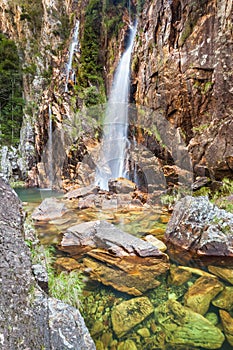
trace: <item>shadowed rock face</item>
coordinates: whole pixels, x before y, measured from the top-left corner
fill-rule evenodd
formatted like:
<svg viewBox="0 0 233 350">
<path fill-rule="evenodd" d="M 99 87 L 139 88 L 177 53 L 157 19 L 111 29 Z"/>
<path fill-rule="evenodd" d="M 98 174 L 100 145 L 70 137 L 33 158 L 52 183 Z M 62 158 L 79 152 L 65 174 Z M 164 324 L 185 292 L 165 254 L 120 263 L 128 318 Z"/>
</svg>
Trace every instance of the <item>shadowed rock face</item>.
<svg viewBox="0 0 233 350">
<path fill-rule="evenodd" d="M 36 283 L 31 269 L 30 252 L 23 239 L 23 219 L 20 201 L 17 196 L 4 181 L 0 178 L 0 288 L 1 292 L 0 305 L 0 348 L 10 350 L 20 350 L 25 349 L 42 350 L 40 349 L 51 350 L 76 349 L 85 350 L 89 349 L 94 350 L 95 346 L 84 323 L 83 319 L 78 310 L 60 301 L 53 298 L 49 298 L 44 292 L 42 292 Z"/>
<path fill-rule="evenodd" d="M 188 196 L 181 200 L 176 204 L 170 221 L 166 229 L 165 238 L 168 248 L 171 257 L 181 263 L 189 262 L 191 260 L 198 264 L 207 263 L 211 263 L 218 265 L 233 265 L 233 214 L 227 212 L 210 203 L 207 197 L 200 197 L 196 198 Z"/>
<path fill-rule="evenodd" d="M 211 174 L 218 178 L 225 176 L 233 176 L 233 145 L 232 132 L 233 128 L 232 109 L 233 103 L 232 92 L 232 65 L 231 60 L 233 47 L 231 42 L 232 34 L 232 2 L 216 2 L 212 0 L 181 1 L 177 0 L 170 1 L 146 1 L 139 23 L 142 30 L 138 31 L 138 39 L 135 46 L 134 55 L 134 96 L 136 103 L 152 108 L 157 112 L 163 111 L 165 117 L 176 127 L 181 128 L 191 156 L 196 174 L 204 176 L 208 168 Z"/>
</svg>

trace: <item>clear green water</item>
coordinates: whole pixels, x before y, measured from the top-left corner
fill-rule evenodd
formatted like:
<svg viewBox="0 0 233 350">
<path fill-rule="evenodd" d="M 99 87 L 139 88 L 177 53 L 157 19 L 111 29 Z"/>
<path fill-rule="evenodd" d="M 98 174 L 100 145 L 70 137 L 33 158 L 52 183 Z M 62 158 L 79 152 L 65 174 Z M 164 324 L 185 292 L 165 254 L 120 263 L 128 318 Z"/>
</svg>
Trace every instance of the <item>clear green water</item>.
<svg viewBox="0 0 233 350">
<path fill-rule="evenodd" d="M 155 349 L 162 350 L 200 350 L 205 348 L 186 346 L 163 346 L 165 334 L 162 329 L 156 322 L 153 314 L 136 326 L 124 336 L 120 338 L 116 336 L 112 328 L 111 313 L 114 307 L 124 301 L 134 297 L 117 291 L 100 283 L 88 280 L 83 292 L 80 309 L 90 332 L 96 344 L 97 350 L 131 350 L 130 346 L 135 350 L 151 350 Z M 83 222 L 94 220 L 106 220 L 116 225 L 123 230 L 139 237 L 141 237 L 146 234 L 152 234 L 161 240 L 165 230 L 169 215 L 159 207 L 155 207 L 153 210 L 134 210 L 129 212 L 125 210 L 117 211 L 103 211 L 91 209 L 79 210 L 73 210 L 65 215 L 60 219 L 43 224 L 37 224 L 36 227 L 39 239 L 43 245 L 57 245 L 60 241 L 62 237 L 62 233 L 70 226 Z M 183 303 L 183 298 L 189 287 L 199 276 L 194 275 L 185 283 L 181 286 L 176 286 L 169 283 L 168 275 L 161 278 L 161 285 L 158 287 L 145 293 L 148 297 L 155 308 L 173 297 L 179 302 Z M 50 197 L 55 194 L 49 191 L 33 190 L 27 190 L 17 192 L 22 201 L 32 203 L 32 206 L 28 205 L 27 210 L 31 211 L 34 206 L 47 196 Z M 230 350 L 231 346 L 225 341 L 220 350 Z M 218 308 L 211 306 L 209 310 L 217 315 L 219 321 Z"/>
<path fill-rule="evenodd" d="M 49 189 L 31 188 L 14 188 L 15 191 L 21 200 L 23 202 L 36 203 L 40 203 L 43 199 L 51 197 L 61 197 L 63 194 L 60 192 Z"/>
</svg>

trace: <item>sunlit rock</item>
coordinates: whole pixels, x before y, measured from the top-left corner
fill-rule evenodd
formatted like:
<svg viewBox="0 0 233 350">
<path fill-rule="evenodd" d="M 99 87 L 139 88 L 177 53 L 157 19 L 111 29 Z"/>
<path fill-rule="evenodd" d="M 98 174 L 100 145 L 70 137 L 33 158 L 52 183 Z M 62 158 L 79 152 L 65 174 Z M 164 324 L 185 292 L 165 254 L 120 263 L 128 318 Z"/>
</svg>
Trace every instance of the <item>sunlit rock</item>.
<svg viewBox="0 0 233 350">
<path fill-rule="evenodd" d="M 115 193 L 122 194 L 133 193 L 136 188 L 136 184 L 131 181 L 125 178 L 116 178 L 118 179 L 109 180 L 108 184 L 109 186 L 109 191 Z"/>
<path fill-rule="evenodd" d="M 178 346 L 194 347 L 208 349 L 220 349 L 225 338 L 221 331 L 216 327 L 211 324 L 208 320 L 198 313 L 195 312 L 188 308 L 183 306 L 178 302 L 174 300 L 169 300 L 155 309 L 155 318 L 156 320 L 162 328 L 165 335 L 166 342 L 171 346 Z"/>
<path fill-rule="evenodd" d="M 220 310 L 219 314 L 220 314 L 221 319 L 224 331 L 227 339 L 230 345 L 233 346 L 233 318 L 228 312 L 224 310 Z"/>
<path fill-rule="evenodd" d="M 150 301 L 147 297 L 137 297 L 139 298 L 134 298 L 123 302 L 118 305 L 112 310 L 111 317 L 114 331 L 119 338 L 123 336 L 128 332 L 135 326 L 143 321 L 147 317 L 152 314 L 154 310 L 153 306 Z"/>
<path fill-rule="evenodd" d="M 154 236 L 152 235 L 146 235 L 144 238 L 144 240 L 150 243 L 158 248 L 161 252 L 165 252 L 167 249 L 166 245 L 160 240 Z"/>
<path fill-rule="evenodd" d="M 224 268 L 217 266 L 208 266 L 208 270 L 215 275 L 219 277 L 224 280 L 233 285 L 233 269 Z"/>
<path fill-rule="evenodd" d="M 68 199 L 72 199 L 76 198 L 85 197 L 92 194 L 97 194 L 98 190 L 98 187 L 92 184 L 93 185 L 85 186 L 87 187 L 82 187 L 72 190 L 67 193 L 66 193 L 64 197 Z"/>
<path fill-rule="evenodd" d="M 183 264 L 193 260 L 198 264 L 209 264 L 214 262 L 221 265 L 233 264 L 233 214 L 219 208 L 212 204 L 207 197 L 195 197 L 187 196 L 176 203 L 172 216 L 167 226 L 165 234 L 165 241 L 167 245 L 170 256 L 175 260 Z"/>
<path fill-rule="evenodd" d="M 219 292 L 223 290 L 224 287 L 217 279 L 209 277 L 203 276 L 198 279 L 189 289 L 187 293 L 186 293 L 184 297 L 185 305 L 189 307 L 194 311 L 203 315 L 208 311 L 210 303 Z"/>
<path fill-rule="evenodd" d="M 48 221 L 63 216 L 68 210 L 65 204 L 57 199 L 58 198 L 50 197 L 52 198 L 47 198 L 43 200 L 41 204 L 33 211 L 32 215 L 32 219 L 36 221 Z"/>
<path fill-rule="evenodd" d="M 91 278 L 107 285 L 111 285 L 116 289 L 136 296 L 141 294 L 147 290 L 154 288 L 160 284 L 157 277 L 165 273 L 169 269 L 169 264 L 167 255 L 161 252 L 152 244 L 120 230 L 110 223 L 103 221 L 94 221 L 80 224 L 69 228 L 65 233 L 61 242 L 60 249 L 67 252 L 73 257 L 77 259 L 87 256 L 83 261 L 85 270 L 87 267 Z"/>
</svg>

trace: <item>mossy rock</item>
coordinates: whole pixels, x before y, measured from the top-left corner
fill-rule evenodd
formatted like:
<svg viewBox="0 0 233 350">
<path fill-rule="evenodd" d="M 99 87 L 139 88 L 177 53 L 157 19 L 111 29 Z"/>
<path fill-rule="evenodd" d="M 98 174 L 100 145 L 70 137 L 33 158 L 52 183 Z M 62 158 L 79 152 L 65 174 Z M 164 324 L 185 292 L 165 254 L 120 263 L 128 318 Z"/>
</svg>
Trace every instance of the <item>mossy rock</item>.
<svg viewBox="0 0 233 350">
<path fill-rule="evenodd" d="M 185 346 L 209 349 L 217 349 L 221 348 L 225 338 L 221 331 L 205 318 L 201 315 L 183 306 L 178 302 L 174 300 L 169 300 L 155 309 L 155 316 L 156 320 L 162 328 L 165 334 L 166 343 L 170 346 Z"/>
</svg>

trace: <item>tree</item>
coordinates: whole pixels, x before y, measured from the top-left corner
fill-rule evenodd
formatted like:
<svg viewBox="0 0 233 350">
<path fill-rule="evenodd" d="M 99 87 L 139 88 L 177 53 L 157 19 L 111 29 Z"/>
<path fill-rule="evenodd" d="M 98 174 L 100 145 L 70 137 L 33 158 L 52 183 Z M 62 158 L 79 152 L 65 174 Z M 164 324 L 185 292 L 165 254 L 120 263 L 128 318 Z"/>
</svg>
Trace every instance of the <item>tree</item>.
<svg viewBox="0 0 233 350">
<path fill-rule="evenodd" d="M 20 128 L 22 122 L 24 101 L 22 97 L 22 77 L 21 66 L 15 43 L 11 40 L 7 39 L 3 34 L 0 34 L 0 145 L 16 145 L 19 141 Z"/>
</svg>

